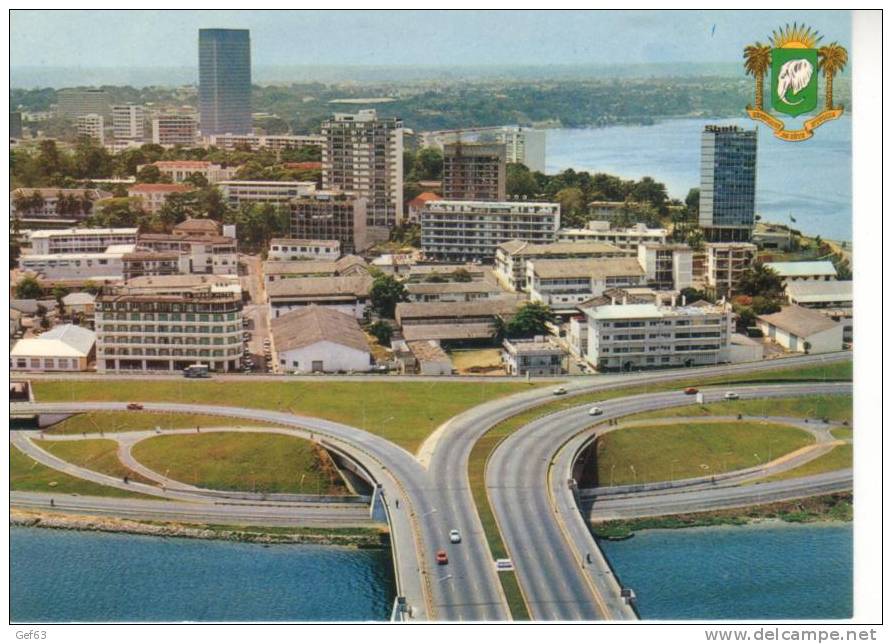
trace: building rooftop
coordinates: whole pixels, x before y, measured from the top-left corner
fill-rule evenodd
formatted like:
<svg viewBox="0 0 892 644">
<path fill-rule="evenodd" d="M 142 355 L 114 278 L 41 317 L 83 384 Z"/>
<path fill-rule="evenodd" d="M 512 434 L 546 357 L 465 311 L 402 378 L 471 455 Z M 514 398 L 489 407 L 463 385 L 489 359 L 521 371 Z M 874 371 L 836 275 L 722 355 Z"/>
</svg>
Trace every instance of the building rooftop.
<svg viewBox="0 0 892 644">
<path fill-rule="evenodd" d="M 516 355 L 549 353 L 560 354 L 564 353 L 563 349 L 547 339 L 543 338 L 537 338 L 533 339 L 508 339 L 504 340 L 503 345 L 508 352 Z"/>
<path fill-rule="evenodd" d="M 672 306 L 660 306 L 650 303 L 638 303 L 634 304 L 609 304 L 583 309 L 589 318 L 600 320 L 645 319 L 659 319 L 689 315 L 724 314 L 727 310 L 721 305 L 711 305 L 707 306 L 693 305 L 670 307 Z"/>
<path fill-rule="evenodd" d="M 420 341 L 408 341 L 407 345 L 413 354 L 419 361 L 430 362 L 443 362 L 452 363 L 449 357 L 436 340 L 422 340 Z"/>
<path fill-rule="evenodd" d="M 293 246 L 305 245 L 318 246 L 332 248 L 338 248 L 340 245 L 340 241 L 336 240 L 325 240 L 303 239 L 281 238 L 275 238 L 270 241 L 270 246 L 278 245 Z"/>
<path fill-rule="evenodd" d="M 421 207 L 426 203 L 430 201 L 437 201 L 442 199 L 441 196 L 433 192 L 423 192 L 407 203 L 409 207 Z"/>
<path fill-rule="evenodd" d="M 782 277 L 823 276 L 829 276 L 836 277 L 837 273 L 835 268 L 832 262 L 824 260 L 825 261 L 805 261 L 783 262 L 774 262 L 766 263 L 765 267 L 773 270 Z"/>
<path fill-rule="evenodd" d="M 263 274 L 268 275 L 304 275 L 323 274 L 336 275 L 356 266 L 367 268 L 367 264 L 363 258 L 355 255 L 347 255 L 337 260 L 304 260 L 300 261 L 280 260 L 268 260 L 263 263 Z"/>
<path fill-rule="evenodd" d="M 533 270 L 538 277 L 548 279 L 567 277 L 604 277 L 616 275 L 644 275 L 644 272 L 636 258 L 628 257 L 614 258 L 562 259 L 548 259 L 532 260 Z"/>
<path fill-rule="evenodd" d="M 88 292 L 75 292 L 65 295 L 62 299 L 62 303 L 66 306 L 86 305 L 94 303 L 96 299 L 94 295 Z"/>
<path fill-rule="evenodd" d="M 196 160 L 174 160 L 170 161 L 157 161 L 152 164 L 160 169 L 169 168 L 174 168 L 181 169 L 192 168 L 197 170 L 206 169 L 213 165 L 215 165 L 208 161 Z"/>
<path fill-rule="evenodd" d="M 779 312 L 760 316 L 756 318 L 782 330 L 802 338 L 806 338 L 812 335 L 838 326 L 840 323 L 832 320 L 821 312 L 795 305 L 781 307 Z"/>
<path fill-rule="evenodd" d="M 558 242 L 543 244 L 538 244 L 517 240 L 513 240 L 500 244 L 498 248 L 512 256 L 519 255 L 535 257 L 556 254 L 570 254 L 581 255 L 603 253 L 629 254 L 633 251 L 624 250 L 612 244 L 597 242 Z"/>
<path fill-rule="evenodd" d="M 490 279 L 465 282 L 421 282 L 407 283 L 405 286 L 407 291 L 411 294 L 419 295 L 432 294 L 461 293 L 501 293 L 502 289 L 496 282 Z"/>
<path fill-rule="evenodd" d="M 96 342 L 96 334 L 88 329 L 72 324 L 65 324 L 57 326 L 36 338 L 27 338 L 18 341 L 10 352 L 10 356 L 63 357 L 83 358 L 88 356 Z"/>
<path fill-rule="evenodd" d="M 801 303 L 813 303 L 829 301 L 853 301 L 853 284 L 852 280 L 810 281 L 791 281 L 786 286 L 787 295 Z"/>
<path fill-rule="evenodd" d="M 174 227 L 174 231 L 209 233 L 218 234 L 221 226 L 214 220 L 207 218 L 188 218 Z"/>
<path fill-rule="evenodd" d="M 196 189 L 194 187 L 186 184 L 178 183 L 161 183 L 153 184 L 142 183 L 138 184 L 134 184 L 128 188 L 128 192 L 152 192 L 157 193 L 180 192 L 188 192 Z"/>
<path fill-rule="evenodd" d="M 509 315 L 514 313 L 522 302 L 513 296 L 507 295 L 494 298 L 469 302 L 454 303 L 450 302 L 412 303 L 405 302 L 397 304 L 395 317 L 399 320 L 409 319 L 473 317 L 503 315 Z"/>
<path fill-rule="evenodd" d="M 365 297 L 369 294 L 373 280 L 368 274 L 359 275 L 324 277 L 308 277 L 277 280 L 269 284 L 266 289 L 269 298 L 284 297 L 305 297 L 316 296 L 347 295 L 358 297 Z"/>
<path fill-rule="evenodd" d="M 370 348 L 365 335 L 354 317 L 327 307 L 311 305 L 300 310 L 289 312 L 271 320 L 270 324 L 274 345 L 278 353 L 301 348 L 325 341 L 346 346 L 369 353 Z"/>
<path fill-rule="evenodd" d="M 30 233 L 29 239 L 40 239 L 71 235 L 93 235 L 97 236 L 120 235 L 134 235 L 138 233 L 138 228 L 71 228 L 59 229 L 37 230 Z"/>
</svg>

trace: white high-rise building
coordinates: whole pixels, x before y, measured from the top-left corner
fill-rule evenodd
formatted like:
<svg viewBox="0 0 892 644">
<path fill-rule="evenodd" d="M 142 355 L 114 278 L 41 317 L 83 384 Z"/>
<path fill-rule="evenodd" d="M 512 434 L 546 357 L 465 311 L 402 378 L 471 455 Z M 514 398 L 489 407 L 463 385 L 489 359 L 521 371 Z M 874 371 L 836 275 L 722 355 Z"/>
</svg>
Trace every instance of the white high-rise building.
<svg viewBox="0 0 892 644">
<path fill-rule="evenodd" d="M 322 183 L 324 189 L 348 191 L 359 197 L 366 199 L 367 217 L 367 233 L 371 241 L 387 240 L 391 228 L 401 223 L 403 211 L 403 126 L 400 118 L 379 118 L 376 110 L 362 110 L 357 114 L 335 114 L 322 124 L 321 131 L 326 140 L 322 150 Z"/>
<path fill-rule="evenodd" d="M 104 144 L 104 129 L 105 121 L 104 117 L 98 114 L 89 114 L 77 117 L 76 124 L 76 128 L 78 137 L 87 137 L 93 139 L 100 145 Z"/>
<path fill-rule="evenodd" d="M 132 104 L 116 105 L 112 106 L 112 122 L 114 138 L 122 140 L 142 141 L 145 137 L 145 112 L 143 106 Z"/>
</svg>

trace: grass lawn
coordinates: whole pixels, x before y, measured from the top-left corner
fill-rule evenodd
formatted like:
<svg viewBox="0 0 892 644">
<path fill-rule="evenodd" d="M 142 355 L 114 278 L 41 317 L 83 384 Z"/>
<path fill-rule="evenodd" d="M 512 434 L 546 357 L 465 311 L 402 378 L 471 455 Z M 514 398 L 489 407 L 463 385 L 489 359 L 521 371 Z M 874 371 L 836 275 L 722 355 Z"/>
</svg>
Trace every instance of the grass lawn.
<svg viewBox="0 0 892 644">
<path fill-rule="evenodd" d="M 118 381 L 37 381 L 33 383 L 37 399 L 42 402 L 59 401 L 124 401 L 193 403 L 220 406 L 228 405 L 284 411 L 342 422 L 377 434 L 414 452 L 430 433 L 449 418 L 486 401 L 537 386 L 521 382 L 373 382 L 315 381 L 311 382 L 241 381 L 153 381 L 122 380 Z"/>
<path fill-rule="evenodd" d="M 147 467 L 174 480 L 208 489 L 267 492 L 274 493 L 347 494 L 347 488 L 326 453 L 309 441 L 290 436 L 256 433 L 204 433 L 206 434 L 162 435 L 137 443 L 132 450 L 133 457 Z"/>
<path fill-rule="evenodd" d="M 454 367 L 460 373 L 480 373 L 491 372 L 495 375 L 504 375 L 504 370 L 501 359 L 501 351 L 496 348 L 486 348 L 484 349 L 456 349 L 448 352 Z"/>
<path fill-rule="evenodd" d="M 165 429 L 182 429 L 198 427 L 257 426 L 271 426 L 266 422 L 250 422 L 238 418 L 229 419 L 220 416 L 200 414 L 163 413 L 143 411 L 138 412 L 128 411 L 112 411 L 108 412 L 89 412 L 75 415 L 44 430 L 48 434 L 74 434 L 106 432 L 111 433 L 125 431 L 149 430 L 158 427 Z"/>
<path fill-rule="evenodd" d="M 128 497 L 150 499 L 155 498 L 149 496 L 105 486 L 78 478 L 53 469 L 35 461 L 14 446 L 10 444 L 10 489 L 18 491 L 47 492 L 53 492 L 61 494 L 76 494 L 94 496 Z"/>
<path fill-rule="evenodd" d="M 595 443 L 596 454 L 597 480 L 600 485 L 619 485 L 698 477 L 741 469 L 763 463 L 813 443 L 814 439 L 810 434 L 797 428 L 781 425 L 732 421 L 734 422 L 709 422 L 680 425 L 671 424 L 628 428 L 612 431 L 599 438 Z"/>
<path fill-rule="evenodd" d="M 34 440 L 35 444 L 55 456 L 75 465 L 121 479 L 125 476 L 132 480 L 154 485 L 156 482 L 146 478 L 125 466 L 119 459 L 117 453 L 118 445 L 116 441 L 105 439 L 87 439 L 74 441 L 60 441 Z"/>
<path fill-rule="evenodd" d="M 786 398 L 772 398 L 748 400 L 724 401 L 699 405 L 689 405 L 627 416 L 624 420 L 695 416 L 721 416 L 741 414 L 749 416 L 769 416 L 807 418 L 828 418 L 835 421 L 852 421 L 852 395 L 815 395 Z"/>
<path fill-rule="evenodd" d="M 831 435 L 835 438 L 841 440 L 853 440 L 853 429 L 850 427 L 840 427 L 831 430 Z"/>
<path fill-rule="evenodd" d="M 759 482 L 775 481 L 808 476 L 838 470 L 851 468 L 853 461 L 853 448 L 851 444 L 845 444 L 834 447 L 831 451 L 796 468 L 759 480 Z"/>
</svg>

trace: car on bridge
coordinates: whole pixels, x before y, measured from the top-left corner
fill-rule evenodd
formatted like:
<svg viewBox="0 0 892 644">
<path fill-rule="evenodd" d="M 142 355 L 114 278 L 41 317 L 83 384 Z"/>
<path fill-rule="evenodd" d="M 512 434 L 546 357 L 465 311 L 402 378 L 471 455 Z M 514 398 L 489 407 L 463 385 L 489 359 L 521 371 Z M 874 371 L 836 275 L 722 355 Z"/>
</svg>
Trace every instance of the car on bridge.
<svg viewBox="0 0 892 644">
<path fill-rule="evenodd" d="M 737 400 L 739 399 L 739 395 L 735 392 L 731 391 L 724 393 L 724 398 L 727 400 Z"/>
<path fill-rule="evenodd" d="M 566 389 L 563 387 L 558 387 L 553 390 L 553 394 L 556 395 L 563 395 L 567 393 Z"/>
<path fill-rule="evenodd" d="M 438 565 L 444 565 L 448 564 L 448 556 L 445 550 L 439 550 L 436 554 L 436 561 Z"/>
<path fill-rule="evenodd" d="M 594 406 L 595 407 L 591 407 L 588 411 L 589 416 L 595 416 L 602 415 L 603 411 L 600 407 Z"/>
<path fill-rule="evenodd" d="M 458 529 L 452 529 L 449 534 L 450 542 L 454 544 L 461 543 L 461 534 Z"/>
<path fill-rule="evenodd" d="M 683 392 L 687 395 L 694 395 L 700 392 L 698 389 L 694 387 L 687 387 Z"/>
</svg>

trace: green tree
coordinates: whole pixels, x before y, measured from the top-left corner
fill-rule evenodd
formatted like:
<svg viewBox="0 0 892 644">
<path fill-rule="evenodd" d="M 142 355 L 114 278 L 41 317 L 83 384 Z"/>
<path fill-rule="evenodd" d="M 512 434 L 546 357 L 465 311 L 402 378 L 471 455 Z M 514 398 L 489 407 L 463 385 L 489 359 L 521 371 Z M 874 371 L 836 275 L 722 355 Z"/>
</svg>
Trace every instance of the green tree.
<svg viewBox="0 0 892 644">
<path fill-rule="evenodd" d="M 377 340 L 382 346 L 389 346 L 392 338 L 393 330 L 389 324 L 382 320 L 377 320 L 369 326 L 368 330 Z"/>
<path fill-rule="evenodd" d="M 370 300 L 373 308 L 378 315 L 385 318 L 393 318 L 396 305 L 407 300 L 407 292 L 405 286 L 394 277 L 389 275 L 380 274 L 375 277 L 370 292 Z"/>
<path fill-rule="evenodd" d="M 547 324 L 556 320 L 555 315 L 548 306 L 538 302 L 528 302 L 519 309 L 505 326 L 505 335 L 510 338 L 524 338 L 547 333 Z"/>
<path fill-rule="evenodd" d="M 779 299 L 784 289 L 782 278 L 773 270 L 762 264 L 757 264 L 743 272 L 738 282 L 737 291 L 740 293 L 751 296 L 760 296 Z"/>
<path fill-rule="evenodd" d="M 460 268 L 453 271 L 452 276 L 453 281 L 458 282 L 464 282 L 464 283 L 472 281 L 472 277 L 469 271 L 463 268 Z"/>
<path fill-rule="evenodd" d="M 43 290 L 36 278 L 31 276 L 25 276 L 15 285 L 15 293 L 17 298 L 24 299 L 40 299 L 43 295 Z"/>
<path fill-rule="evenodd" d="M 145 165 L 136 172 L 136 179 L 137 183 L 147 183 L 151 184 L 156 183 L 163 183 L 163 178 L 162 173 L 158 167 L 154 165 Z"/>
<path fill-rule="evenodd" d="M 539 187 L 534 176 L 526 166 L 516 163 L 512 163 L 507 165 L 506 180 L 506 191 L 509 198 L 520 197 L 533 198 L 539 193 Z"/>
</svg>

